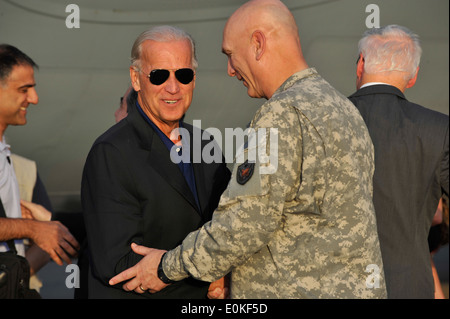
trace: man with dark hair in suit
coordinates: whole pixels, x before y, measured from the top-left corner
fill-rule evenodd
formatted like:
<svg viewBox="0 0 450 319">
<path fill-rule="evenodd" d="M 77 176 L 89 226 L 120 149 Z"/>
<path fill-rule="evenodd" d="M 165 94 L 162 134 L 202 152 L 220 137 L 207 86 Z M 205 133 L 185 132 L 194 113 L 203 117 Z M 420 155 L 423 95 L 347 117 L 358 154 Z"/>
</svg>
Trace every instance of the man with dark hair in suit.
<svg viewBox="0 0 450 319">
<path fill-rule="evenodd" d="M 108 283 L 111 277 L 136 264 L 143 257 L 130 249 L 131 242 L 167 250 L 175 247 L 191 232 L 197 229 L 210 219 L 231 176 L 223 157 L 220 163 L 202 161 L 198 163 L 191 160 L 193 152 L 201 152 L 205 145 L 215 142 L 208 140 L 196 141 L 192 139 L 195 128 L 183 122 L 182 118 L 190 106 L 195 85 L 195 71 L 197 66 L 194 43 L 191 37 L 181 29 L 169 26 L 159 26 L 143 32 L 136 40 L 132 49 L 132 64 L 130 68 L 130 76 L 133 89 L 127 99 L 127 109 L 128 115 L 97 139 L 91 149 L 84 168 L 81 193 L 88 243 L 89 259 L 88 298 L 206 298 L 210 284 L 192 279 L 180 281 L 158 294 L 150 294 L 145 286 L 141 285 L 131 292 L 123 291 L 121 285 L 112 288 Z M 176 151 L 183 161 L 175 163 L 170 156 Z M 172 134 L 178 128 L 188 134 Z M 195 149 L 201 143 L 201 149 Z"/>
<path fill-rule="evenodd" d="M 406 28 L 394 24 L 384 27 L 367 31 L 359 43 L 359 58 L 357 64 L 357 91 L 349 97 L 359 110 L 367 125 L 375 148 L 374 202 L 377 218 L 378 230 L 389 298 L 434 298 L 434 287 L 427 239 L 432 221 L 441 196 L 449 193 L 449 117 L 410 102 L 404 97 L 404 91 L 414 85 L 416 81 L 422 52 L 418 37 Z"/>
</svg>

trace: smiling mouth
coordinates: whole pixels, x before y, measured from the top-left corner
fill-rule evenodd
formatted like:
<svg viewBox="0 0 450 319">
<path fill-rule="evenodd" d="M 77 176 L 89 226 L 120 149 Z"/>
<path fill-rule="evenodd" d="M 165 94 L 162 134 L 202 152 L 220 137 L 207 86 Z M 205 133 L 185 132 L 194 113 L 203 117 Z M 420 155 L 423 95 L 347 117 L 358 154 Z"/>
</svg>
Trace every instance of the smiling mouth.
<svg viewBox="0 0 450 319">
<path fill-rule="evenodd" d="M 247 83 L 243 77 L 239 74 L 235 77 L 245 85 L 243 86 L 248 86 L 246 85 Z"/>
<path fill-rule="evenodd" d="M 170 104 L 170 105 L 174 104 L 178 102 L 178 100 L 163 100 L 166 104 Z"/>
</svg>

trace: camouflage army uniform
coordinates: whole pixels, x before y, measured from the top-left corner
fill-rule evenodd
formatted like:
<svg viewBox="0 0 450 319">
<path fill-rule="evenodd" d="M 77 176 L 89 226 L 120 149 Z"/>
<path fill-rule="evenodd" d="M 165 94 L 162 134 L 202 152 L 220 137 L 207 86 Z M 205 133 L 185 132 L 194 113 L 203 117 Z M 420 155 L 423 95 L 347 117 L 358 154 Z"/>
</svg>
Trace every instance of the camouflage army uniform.
<svg viewBox="0 0 450 319">
<path fill-rule="evenodd" d="M 264 165 L 257 159 L 252 176 L 242 184 L 238 182 L 239 164 L 235 164 L 231 180 L 219 203 L 212 220 L 199 230 L 188 235 L 181 245 L 167 253 L 163 261 L 163 269 L 169 278 L 177 280 L 190 276 L 207 281 L 214 281 L 232 270 L 231 289 L 231 298 L 386 298 L 383 268 L 372 200 L 372 178 L 374 170 L 373 146 L 364 122 L 353 104 L 334 89 L 311 68 L 292 75 L 257 112 L 251 124 L 255 130 L 262 128 L 278 128 L 278 168 L 273 174 L 258 174 Z M 378 278 L 365 268 L 370 265 L 379 271 Z"/>
</svg>

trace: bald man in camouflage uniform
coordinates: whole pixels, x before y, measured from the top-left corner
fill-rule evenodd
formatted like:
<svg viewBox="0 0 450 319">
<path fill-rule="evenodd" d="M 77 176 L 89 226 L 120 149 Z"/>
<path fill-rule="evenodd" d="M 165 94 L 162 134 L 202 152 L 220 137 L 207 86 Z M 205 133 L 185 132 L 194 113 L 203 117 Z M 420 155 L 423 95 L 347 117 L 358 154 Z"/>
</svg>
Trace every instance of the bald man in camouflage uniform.
<svg viewBox="0 0 450 319">
<path fill-rule="evenodd" d="M 251 123 L 255 133 L 264 128 L 267 143 L 256 143 L 258 154 L 267 154 L 271 161 L 261 161 L 258 155 L 255 162 L 236 163 L 231 180 L 211 221 L 199 230 L 188 235 L 180 246 L 166 253 L 141 246 L 133 246 L 134 251 L 146 256 L 139 264 L 113 278 L 111 283 L 134 278 L 123 286 L 127 291 L 140 286 L 155 292 L 170 283 L 190 276 L 206 281 L 214 281 L 231 271 L 231 298 L 386 298 L 383 269 L 372 199 L 372 177 L 374 170 L 373 146 L 364 122 L 352 103 L 330 86 L 314 69 L 308 67 L 302 55 L 294 18 L 281 2 L 272 0 L 249 1 L 236 11 L 229 20 L 224 30 L 223 51 L 228 57 L 228 73 L 243 81 L 250 96 L 268 98 L 267 102 L 259 109 Z M 278 132 L 275 146 L 269 135 Z M 243 154 L 249 154 L 254 150 L 246 148 Z M 251 43 L 249 47 L 247 34 L 251 35 Z M 277 72 L 270 69 L 275 64 Z M 159 262 L 159 273 L 155 274 Z M 271 32 L 275 26 L 278 32 Z M 246 52 L 252 52 L 244 58 Z"/>
</svg>

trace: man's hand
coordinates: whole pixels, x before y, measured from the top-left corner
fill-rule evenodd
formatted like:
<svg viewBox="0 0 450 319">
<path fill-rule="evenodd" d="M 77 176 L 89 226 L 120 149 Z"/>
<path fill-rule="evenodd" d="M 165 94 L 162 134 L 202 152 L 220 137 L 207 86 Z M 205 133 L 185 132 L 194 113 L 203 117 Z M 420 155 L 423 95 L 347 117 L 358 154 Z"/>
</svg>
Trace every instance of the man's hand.
<svg viewBox="0 0 450 319">
<path fill-rule="evenodd" d="M 51 219 L 52 213 L 46 209 L 46 208 L 41 205 L 30 202 L 21 199 L 20 204 L 21 204 L 22 218 L 32 219 L 40 221 L 50 221 Z"/>
<path fill-rule="evenodd" d="M 216 281 L 211 283 L 209 287 L 207 297 L 210 299 L 228 299 L 229 295 L 229 280 L 228 275 L 227 275 Z"/>
<path fill-rule="evenodd" d="M 63 265 L 63 259 L 67 264 L 71 263 L 70 255 L 75 256 L 76 252 L 79 248 L 79 244 L 66 227 L 59 222 L 51 221 L 51 212 L 41 205 L 22 200 L 20 201 L 23 218 L 39 221 L 33 225 L 34 231 L 31 239 L 43 250 L 48 253 L 53 260 L 59 265 Z"/>
<path fill-rule="evenodd" d="M 136 253 L 145 257 L 134 266 L 125 270 L 114 277 L 109 282 L 110 285 L 115 285 L 126 280 L 130 280 L 122 286 L 125 291 L 134 291 L 137 293 L 143 293 L 148 290 L 151 293 L 155 293 L 168 286 L 159 279 L 157 275 L 157 269 L 161 260 L 162 256 L 166 251 L 149 248 L 132 243 L 131 246 L 132 250 Z"/>
<path fill-rule="evenodd" d="M 71 263 L 70 255 L 74 257 L 80 247 L 78 242 L 64 225 L 57 221 L 33 221 L 33 230 L 31 239 L 42 249 L 47 252 L 54 261 L 59 265 L 63 265 L 63 259 L 67 264 Z"/>
</svg>

